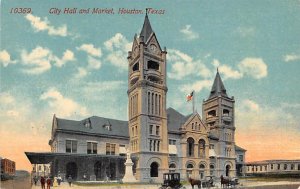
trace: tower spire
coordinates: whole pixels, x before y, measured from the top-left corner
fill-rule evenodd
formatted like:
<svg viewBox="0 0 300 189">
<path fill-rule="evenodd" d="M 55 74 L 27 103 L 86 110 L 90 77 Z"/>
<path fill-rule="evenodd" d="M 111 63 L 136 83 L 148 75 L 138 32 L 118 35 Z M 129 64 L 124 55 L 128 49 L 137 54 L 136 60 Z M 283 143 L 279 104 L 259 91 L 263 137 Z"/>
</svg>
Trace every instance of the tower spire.
<svg viewBox="0 0 300 189">
<path fill-rule="evenodd" d="M 218 69 L 217 67 L 217 71 L 214 81 L 210 94 L 209 99 L 216 97 L 220 95 L 223 96 L 228 97 L 226 91 L 226 90 L 223 83 L 219 73 Z"/>
<path fill-rule="evenodd" d="M 140 36 L 143 36 L 144 40 L 144 42 L 146 42 L 150 36 L 153 31 L 149 20 L 147 12 L 148 10 L 148 8 L 146 8 L 146 13 L 143 26 L 141 31 Z"/>
</svg>

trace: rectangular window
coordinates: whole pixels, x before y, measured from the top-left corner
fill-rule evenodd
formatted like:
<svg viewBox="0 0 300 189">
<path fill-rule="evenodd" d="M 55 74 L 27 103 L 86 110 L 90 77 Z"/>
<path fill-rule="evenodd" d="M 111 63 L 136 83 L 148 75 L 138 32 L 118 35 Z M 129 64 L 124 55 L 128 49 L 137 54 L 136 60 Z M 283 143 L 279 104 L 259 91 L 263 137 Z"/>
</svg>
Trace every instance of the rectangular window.
<svg viewBox="0 0 300 189">
<path fill-rule="evenodd" d="M 66 140 L 66 153 L 77 153 L 77 141 L 73 140 Z"/>
<path fill-rule="evenodd" d="M 271 164 L 271 168 L 273 171 L 273 164 Z"/>
<path fill-rule="evenodd" d="M 158 126 L 156 126 L 156 135 L 159 136 L 160 132 L 159 131 L 160 127 Z"/>
<path fill-rule="evenodd" d="M 115 155 L 115 149 L 116 145 L 114 144 L 106 143 L 106 155 Z"/>
<path fill-rule="evenodd" d="M 153 125 L 149 125 L 149 134 L 152 135 L 153 133 Z"/>
<path fill-rule="evenodd" d="M 243 162 L 243 155 L 239 155 L 239 161 L 242 162 Z"/>
<path fill-rule="evenodd" d="M 169 140 L 169 145 L 176 145 L 176 140 L 170 139 Z"/>
<path fill-rule="evenodd" d="M 280 164 L 278 164 L 278 170 L 280 170 Z"/>
<path fill-rule="evenodd" d="M 87 154 L 97 154 L 97 143 L 95 142 L 87 142 Z"/>
</svg>

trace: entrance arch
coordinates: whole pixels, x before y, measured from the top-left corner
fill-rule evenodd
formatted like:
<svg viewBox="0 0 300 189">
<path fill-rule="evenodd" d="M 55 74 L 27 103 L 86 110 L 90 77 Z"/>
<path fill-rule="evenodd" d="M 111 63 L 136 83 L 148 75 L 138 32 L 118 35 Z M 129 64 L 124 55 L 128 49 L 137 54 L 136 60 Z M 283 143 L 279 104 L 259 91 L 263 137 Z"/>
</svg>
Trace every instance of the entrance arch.
<svg viewBox="0 0 300 189">
<path fill-rule="evenodd" d="M 77 171 L 78 173 L 77 164 L 74 162 L 69 162 L 68 164 L 67 162 L 66 169 L 66 177 L 67 179 L 70 175 L 72 178 L 72 179 L 76 180 L 77 178 Z"/>
<path fill-rule="evenodd" d="M 152 164 L 151 162 L 150 169 L 150 176 L 153 177 L 158 177 L 158 168 L 159 166 L 157 162 L 153 162 Z"/>
<path fill-rule="evenodd" d="M 231 167 L 230 165 L 226 165 L 226 176 L 229 176 L 230 171 Z"/>
</svg>

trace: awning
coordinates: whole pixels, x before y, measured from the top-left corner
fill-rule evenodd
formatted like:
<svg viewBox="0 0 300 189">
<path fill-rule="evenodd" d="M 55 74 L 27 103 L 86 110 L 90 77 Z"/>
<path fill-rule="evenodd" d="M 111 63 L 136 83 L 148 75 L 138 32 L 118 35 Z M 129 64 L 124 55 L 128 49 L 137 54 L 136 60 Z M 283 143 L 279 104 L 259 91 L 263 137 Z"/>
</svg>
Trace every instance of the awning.
<svg viewBox="0 0 300 189">
<path fill-rule="evenodd" d="M 176 145 L 169 145 L 169 154 L 177 154 L 177 149 Z"/>
<path fill-rule="evenodd" d="M 119 154 L 127 154 L 127 152 L 125 147 L 119 147 Z"/>
<path fill-rule="evenodd" d="M 214 149 L 209 149 L 209 157 L 216 157 L 216 154 Z"/>
<path fill-rule="evenodd" d="M 25 153 L 31 164 L 47 164 L 54 160 L 54 158 L 59 157 L 86 157 L 105 158 L 114 158 L 124 159 L 127 157 L 123 156 L 115 155 L 97 154 L 87 154 L 69 153 L 61 153 L 43 152 L 40 153 L 36 152 L 25 152 Z"/>
</svg>

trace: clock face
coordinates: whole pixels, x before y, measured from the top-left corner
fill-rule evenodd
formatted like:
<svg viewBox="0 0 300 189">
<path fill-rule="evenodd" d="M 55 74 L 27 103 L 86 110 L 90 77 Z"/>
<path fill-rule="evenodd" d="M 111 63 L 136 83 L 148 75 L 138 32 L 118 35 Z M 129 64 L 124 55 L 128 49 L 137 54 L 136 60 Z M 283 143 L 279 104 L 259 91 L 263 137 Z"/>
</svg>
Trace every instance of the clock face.
<svg viewBox="0 0 300 189">
<path fill-rule="evenodd" d="M 156 45 L 152 44 L 150 46 L 150 50 L 153 52 L 155 52 L 157 48 Z"/>
</svg>

